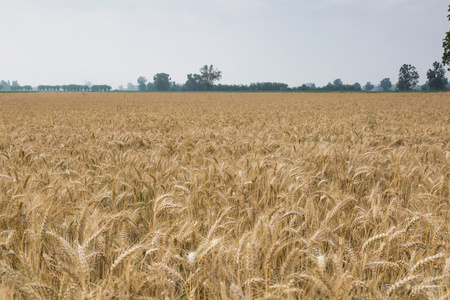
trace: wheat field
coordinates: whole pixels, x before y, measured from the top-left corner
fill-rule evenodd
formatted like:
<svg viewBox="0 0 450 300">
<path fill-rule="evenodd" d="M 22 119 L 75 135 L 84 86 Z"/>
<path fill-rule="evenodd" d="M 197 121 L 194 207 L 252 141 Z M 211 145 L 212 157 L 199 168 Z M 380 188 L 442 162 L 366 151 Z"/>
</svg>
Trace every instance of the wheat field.
<svg viewBox="0 0 450 300">
<path fill-rule="evenodd" d="M 299 93 L 19 93 L 0 95 L 0 297 L 19 299 L 450 299 L 450 208 L 449 204 L 450 160 L 450 93 L 315 94 Z"/>
</svg>

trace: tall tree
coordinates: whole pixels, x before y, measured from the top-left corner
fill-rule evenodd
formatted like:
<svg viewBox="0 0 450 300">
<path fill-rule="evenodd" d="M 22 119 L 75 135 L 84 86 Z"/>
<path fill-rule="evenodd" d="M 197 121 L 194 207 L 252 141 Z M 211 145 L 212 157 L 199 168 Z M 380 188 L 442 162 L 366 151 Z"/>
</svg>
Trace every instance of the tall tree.
<svg viewBox="0 0 450 300">
<path fill-rule="evenodd" d="M 144 91 L 146 90 L 146 86 L 147 80 L 144 76 L 140 76 L 137 80 L 138 84 L 138 90 L 140 91 Z"/>
<path fill-rule="evenodd" d="M 407 64 L 403 64 L 399 71 L 399 80 L 397 86 L 399 90 L 406 91 L 413 89 L 417 84 L 418 83 L 419 75 L 415 67 L 411 65 Z"/>
<path fill-rule="evenodd" d="M 429 69 L 427 73 L 428 83 L 430 90 L 444 90 L 448 82 L 448 80 L 445 76 L 445 72 L 446 72 L 442 64 L 436 61 L 433 65 L 432 69 Z"/>
<path fill-rule="evenodd" d="M 338 90 L 340 90 L 343 85 L 343 83 L 341 79 L 335 79 L 333 82 L 333 86 Z"/>
<path fill-rule="evenodd" d="M 383 91 L 387 91 L 391 89 L 392 85 L 391 80 L 390 82 L 390 78 L 384 78 L 382 81 L 381 79 L 380 86 Z"/>
<path fill-rule="evenodd" d="M 357 82 L 352 85 L 347 85 L 347 90 L 357 91 L 361 91 L 362 90 L 361 85 L 361 84 Z"/>
<path fill-rule="evenodd" d="M 368 91 L 372 91 L 374 89 L 374 85 L 369 82 L 368 81 L 364 87 L 365 90 Z"/>
<path fill-rule="evenodd" d="M 445 36 L 444 40 L 443 41 L 443 45 L 444 51 L 442 59 L 443 64 L 449 66 L 450 64 L 450 31 L 448 31 Z M 450 13 L 448 16 L 448 20 L 450 21 Z M 450 12 L 450 4 L 449 7 L 448 12 Z M 450 71 L 450 68 L 447 69 Z"/>
<path fill-rule="evenodd" d="M 208 89 L 209 91 L 213 86 L 215 81 L 216 81 L 220 80 L 222 76 L 222 72 L 217 69 L 214 69 L 213 65 L 208 66 L 206 65 L 200 69 L 200 76 L 202 85 Z"/>
<path fill-rule="evenodd" d="M 156 90 L 161 91 L 165 91 L 169 90 L 171 84 L 170 83 L 171 78 L 170 78 L 169 74 L 163 73 L 156 73 L 153 78 L 154 82 L 154 86 Z"/>
</svg>

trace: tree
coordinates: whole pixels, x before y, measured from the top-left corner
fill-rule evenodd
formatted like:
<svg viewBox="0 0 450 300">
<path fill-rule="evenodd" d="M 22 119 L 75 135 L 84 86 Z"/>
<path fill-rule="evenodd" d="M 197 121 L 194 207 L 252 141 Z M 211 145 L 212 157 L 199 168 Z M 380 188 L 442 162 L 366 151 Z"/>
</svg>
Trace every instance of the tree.
<svg viewBox="0 0 450 300">
<path fill-rule="evenodd" d="M 184 85 L 184 89 L 187 91 L 199 91 L 204 90 L 204 86 L 202 85 L 201 76 L 198 74 L 188 74 L 186 83 Z"/>
<path fill-rule="evenodd" d="M 0 80 L 0 85 L 1 85 L 3 90 L 6 91 L 10 91 L 11 89 L 11 87 L 9 81 L 7 82 L 3 80 L 1 82 Z"/>
<path fill-rule="evenodd" d="M 403 91 L 407 91 L 412 89 L 417 85 L 419 77 L 419 75 L 415 67 L 411 65 L 407 64 L 403 64 L 399 71 L 399 81 L 397 85 L 398 89 Z"/>
<path fill-rule="evenodd" d="M 332 91 L 336 89 L 335 86 L 336 85 L 333 85 L 330 81 L 326 86 L 322 87 L 322 89 L 328 91 Z"/>
<path fill-rule="evenodd" d="M 433 68 L 428 70 L 427 75 L 428 81 L 428 85 L 430 90 L 444 90 L 448 82 L 448 80 L 445 76 L 445 72 L 446 72 L 442 64 L 437 61 L 433 63 Z"/>
<path fill-rule="evenodd" d="M 217 69 L 214 69 L 213 65 L 208 66 L 206 65 L 200 69 L 200 74 L 201 84 L 209 90 L 213 87 L 215 81 L 216 81 L 220 80 L 222 76 L 222 72 Z"/>
<path fill-rule="evenodd" d="M 383 91 L 387 91 L 391 89 L 392 85 L 391 80 L 390 82 L 390 78 L 384 78 L 382 81 L 381 79 L 380 86 Z"/>
<path fill-rule="evenodd" d="M 443 45 L 444 51 L 442 59 L 443 64 L 448 66 L 449 64 L 450 66 L 450 31 L 448 31 L 445 36 L 444 40 L 443 41 Z M 450 13 L 448 16 L 448 20 L 450 21 Z M 450 4 L 449 7 L 448 12 L 450 12 Z M 447 69 L 450 71 L 450 68 Z"/>
<path fill-rule="evenodd" d="M 287 90 L 288 86 L 288 84 L 276 82 L 259 82 L 255 83 L 251 83 L 249 87 L 250 90 L 255 91 L 280 91 Z"/>
<path fill-rule="evenodd" d="M 137 88 L 137 86 L 133 85 L 130 81 L 127 85 L 127 90 L 130 91 L 135 91 L 139 90 Z"/>
<path fill-rule="evenodd" d="M 364 85 L 364 89 L 367 91 L 370 91 L 374 89 L 374 85 L 369 82 L 367 82 L 365 86 Z"/>
<path fill-rule="evenodd" d="M 333 86 L 338 90 L 340 90 L 343 84 L 342 80 L 341 79 L 337 79 L 333 81 Z"/>
<path fill-rule="evenodd" d="M 171 78 L 170 79 L 169 74 L 163 73 L 156 73 L 153 78 L 154 82 L 154 86 L 157 91 L 165 91 L 169 90 L 170 86 L 170 82 Z"/>
<path fill-rule="evenodd" d="M 352 85 L 346 85 L 346 90 L 357 91 L 361 91 L 362 89 L 360 83 L 357 82 Z"/>
<path fill-rule="evenodd" d="M 147 80 L 144 76 L 140 76 L 137 80 L 138 84 L 138 90 L 140 91 L 144 91 L 146 90 L 146 86 Z"/>
</svg>

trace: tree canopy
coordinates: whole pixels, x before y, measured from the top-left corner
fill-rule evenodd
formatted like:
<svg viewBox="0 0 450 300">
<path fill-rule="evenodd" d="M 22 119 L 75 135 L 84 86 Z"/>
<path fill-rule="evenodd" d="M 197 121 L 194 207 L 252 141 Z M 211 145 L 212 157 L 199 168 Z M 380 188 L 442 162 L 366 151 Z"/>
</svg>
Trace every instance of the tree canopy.
<svg viewBox="0 0 450 300">
<path fill-rule="evenodd" d="M 402 91 L 406 91 L 411 90 L 417 85 L 419 77 L 419 75 L 415 67 L 409 64 L 406 64 L 402 65 L 399 71 L 399 80 L 397 86 L 398 89 Z"/>
<path fill-rule="evenodd" d="M 201 84 L 209 90 L 213 87 L 215 81 L 216 81 L 220 80 L 222 76 L 222 72 L 217 69 L 215 69 L 212 64 L 209 67 L 206 65 L 199 70 L 200 74 Z"/>
<path fill-rule="evenodd" d="M 147 81 L 146 77 L 142 76 L 141 76 L 137 79 L 138 85 L 138 90 L 140 91 L 144 91 L 148 88 L 147 87 L 146 85 Z"/>
<path fill-rule="evenodd" d="M 198 74 L 188 74 L 187 77 L 187 81 L 186 81 L 184 86 L 184 90 L 191 91 L 199 91 L 204 90 L 204 86 L 202 85 L 201 76 Z"/>
<path fill-rule="evenodd" d="M 368 81 L 364 87 L 364 90 L 368 91 L 372 91 L 374 89 L 374 85 L 369 82 Z"/>
<path fill-rule="evenodd" d="M 447 31 L 444 39 L 443 42 L 444 53 L 443 54 L 442 61 L 444 65 L 450 66 L 450 31 Z M 450 14 L 448 15 L 448 19 L 450 22 Z M 448 12 L 450 13 L 450 4 L 449 7 Z M 450 68 L 447 69 L 450 71 Z"/>
<path fill-rule="evenodd" d="M 444 65 L 436 61 L 433 65 L 432 69 L 429 69 L 427 73 L 428 83 L 429 89 L 432 90 L 443 90 L 445 89 L 448 82 L 448 80 L 445 76 L 445 71 Z"/>
<path fill-rule="evenodd" d="M 380 86 L 383 91 L 387 91 L 391 89 L 392 85 L 391 80 L 390 82 L 390 78 L 384 78 L 382 81 L 381 79 Z"/>
<path fill-rule="evenodd" d="M 154 83 L 153 81 L 154 88 L 158 91 L 168 91 L 171 85 L 170 81 L 171 79 L 169 75 L 170 74 L 162 73 L 158 73 L 153 76 Z"/>
</svg>

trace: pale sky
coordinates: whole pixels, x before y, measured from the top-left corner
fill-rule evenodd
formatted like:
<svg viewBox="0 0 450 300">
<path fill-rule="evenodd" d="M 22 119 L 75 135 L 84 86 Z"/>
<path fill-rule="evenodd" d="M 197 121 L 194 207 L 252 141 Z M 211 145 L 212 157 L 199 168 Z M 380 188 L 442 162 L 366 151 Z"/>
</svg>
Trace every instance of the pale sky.
<svg viewBox="0 0 450 300">
<path fill-rule="evenodd" d="M 199 68 L 206 64 L 212 64 L 224 73 L 220 84 L 246 84 L 266 81 L 287 83 L 291 87 L 313 82 L 320 87 L 338 78 L 348 85 L 358 82 L 362 85 L 369 81 L 376 85 L 387 76 L 396 84 L 400 66 L 405 63 L 415 65 L 419 72 L 421 85 L 426 81 L 426 73 L 434 61 L 441 61 L 443 39 L 450 26 L 447 19 L 449 2 L 441 0 L 209 0 L 19 0 L 0 0 L 0 80 L 18 80 L 20 85 L 57 84 L 83 84 L 87 81 L 97 84 L 110 84 L 114 89 L 131 81 L 134 85 L 140 75 L 152 80 L 154 73 L 167 72 L 176 83 L 184 83 L 188 73 L 198 73 Z"/>
</svg>

